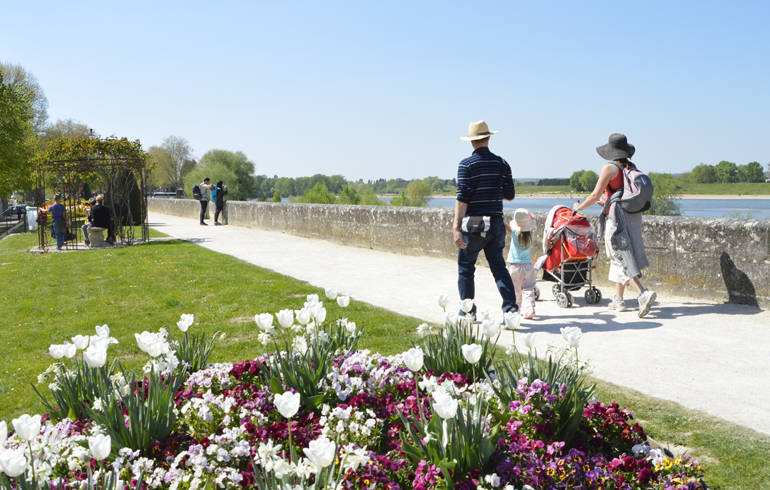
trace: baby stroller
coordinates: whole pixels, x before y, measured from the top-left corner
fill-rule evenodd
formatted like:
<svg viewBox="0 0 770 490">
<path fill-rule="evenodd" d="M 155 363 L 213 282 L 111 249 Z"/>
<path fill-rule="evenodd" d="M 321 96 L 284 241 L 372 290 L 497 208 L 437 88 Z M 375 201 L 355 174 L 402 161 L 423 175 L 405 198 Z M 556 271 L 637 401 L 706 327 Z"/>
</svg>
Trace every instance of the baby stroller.
<svg viewBox="0 0 770 490">
<path fill-rule="evenodd" d="M 601 292 L 592 283 L 593 258 L 599 253 L 594 227 L 586 217 L 576 213 L 566 206 L 556 205 L 550 210 L 544 226 L 543 245 L 544 255 L 536 262 L 536 268 L 543 268 L 543 279 L 556 282 L 551 288 L 558 305 L 563 308 L 572 307 L 573 298 L 569 291 L 575 291 L 584 286 L 588 286 L 584 295 L 587 303 L 596 305 L 601 299 Z"/>
</svg>

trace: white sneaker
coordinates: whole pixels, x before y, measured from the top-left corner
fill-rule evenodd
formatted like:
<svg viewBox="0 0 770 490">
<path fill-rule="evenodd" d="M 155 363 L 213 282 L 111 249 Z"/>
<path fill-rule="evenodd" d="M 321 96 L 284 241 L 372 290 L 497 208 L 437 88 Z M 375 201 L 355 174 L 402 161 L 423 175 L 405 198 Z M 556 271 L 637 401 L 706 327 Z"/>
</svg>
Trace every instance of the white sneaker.
<svg viewBox="0 0 770 490">
<path fill-rule="evenodd" d="M 638 299 L 639 305 L 638 317 L 641 318 L 647 315 L 651 307 L 654 303 L 657 296 L 655 291 L 648 290 L 639 295 Z"/>
<path fill-rule="evenodd" d="M 616 295 L 612 298 L 612 299 L 609 304 L 609 309 L 619 311 L 617 312 L 627 311 L 628 308 L 626 306 L 623 300 Z"/>
</svg>

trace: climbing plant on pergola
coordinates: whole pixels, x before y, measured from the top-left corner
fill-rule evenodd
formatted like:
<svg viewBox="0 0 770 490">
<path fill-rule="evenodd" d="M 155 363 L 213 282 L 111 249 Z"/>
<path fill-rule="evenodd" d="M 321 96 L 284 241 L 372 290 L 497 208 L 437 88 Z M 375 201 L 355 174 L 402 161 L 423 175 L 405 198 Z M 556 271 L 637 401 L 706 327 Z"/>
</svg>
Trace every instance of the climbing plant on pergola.
<svg viewBox="0 0 770 490">
<path fill-rule="evenodd" d="M 78 248 L 82 240 L 80 228 L 87 214 L 87 199 L 92 196 L 83 194 L 85 183 L 90 182 L 101 184 L 101 190 L 104 195 L 104 204 L 111 213 L 112 236 L 116 243 L 128 244 L 149 239 L 147 212 L 146 186 L 149 170 L 150 155 L 143 151 L 139 141 L 113 137 L 104 138 L 90 137 L 80 137 L 72 139 L 60 139 L 52 142 L 36 156 L 35 162 L 38 186 L 36 199 L 39 210 L 39 245 L 41 250 L 45 250 L 50 239 L 50 221 L 46 219 L 50 200 L 46 200 L 46 189 L 51 190 L 54 194 L 61 194 L 70 222 L 71 239 L 66 242 L 66 248 Z M 134 233 L 137 228 L 141 231 L 141 239 Z"/>
</svg>

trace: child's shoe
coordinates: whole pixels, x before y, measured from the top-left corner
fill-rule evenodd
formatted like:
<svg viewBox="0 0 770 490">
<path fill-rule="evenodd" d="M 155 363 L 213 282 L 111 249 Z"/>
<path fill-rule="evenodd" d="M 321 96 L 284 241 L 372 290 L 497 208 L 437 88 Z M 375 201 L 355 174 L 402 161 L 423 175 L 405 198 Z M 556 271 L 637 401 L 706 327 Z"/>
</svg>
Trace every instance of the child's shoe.
<svg viewBox="0 0 770 490">
<path fill-rule="evenodd" d="M 535 314 L 533 313 L 528 313 L 523 315 L 523 318 L 527 320 L 532 320 L 535 318 Z"/>
<path fill-rule="evenodd" d="M 639 306 L 638 317 L 642 318 L 647 315 L 657 296 L 655 291 L 645 290 L 638 298 Z"/>
<path fill-rule="evenodd" d="M 627 311 L 627 308 L 624 302 L 621 298 L 616 295 L 615 295 L 610 302 L 609 307 L 611 310 L 615 310 L 619 312 L 626 311 Z"/>
</svg>

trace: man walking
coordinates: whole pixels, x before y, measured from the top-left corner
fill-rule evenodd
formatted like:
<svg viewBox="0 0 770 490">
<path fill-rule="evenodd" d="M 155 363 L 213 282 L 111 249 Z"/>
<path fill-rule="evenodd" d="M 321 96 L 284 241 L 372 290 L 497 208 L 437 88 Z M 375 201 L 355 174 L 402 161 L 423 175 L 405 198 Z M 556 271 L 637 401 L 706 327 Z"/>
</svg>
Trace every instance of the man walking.
<svg viewBox="0 0 770 490">
<path fill-rule="evenodd" d="M 498 131 L 490 131 L 484 120 L 469 123 L 468 135 L 459 139 L 471 142 L 474 149 L 472 155 L 460 162 L 457 175 L 457 194 L 453 224 L 453 240 L 458 249 L 458 286 L 460 299 L 473 299 L 475 295 L 475 265 L 479 252 L 483 249 L 501 297 L 503 313 L 518 311 L 513 283 L 506 269 L 503 253 L 505 244 L 506 230 L 503 217 L 502 200 L 513 200 L 515 192 L 510 166 L 504 159 L 492 153 L 488 147 L 491 135 Z M 475 314 L 476 305 L 470 313 Z"/>
<path fill-rule="evenodd" d="M 201 208 L 200 213 L 200 224 L 203 225 L 208 225 L 204 220 L 205 216 L 206 216 L 208 204 L 210 199 L 210 192 L 214 187 L 210 184 L 210 180 L 207 176 L 199 186 L 201 195 L 200 200 L 200 204 Z"/>
</svg>

